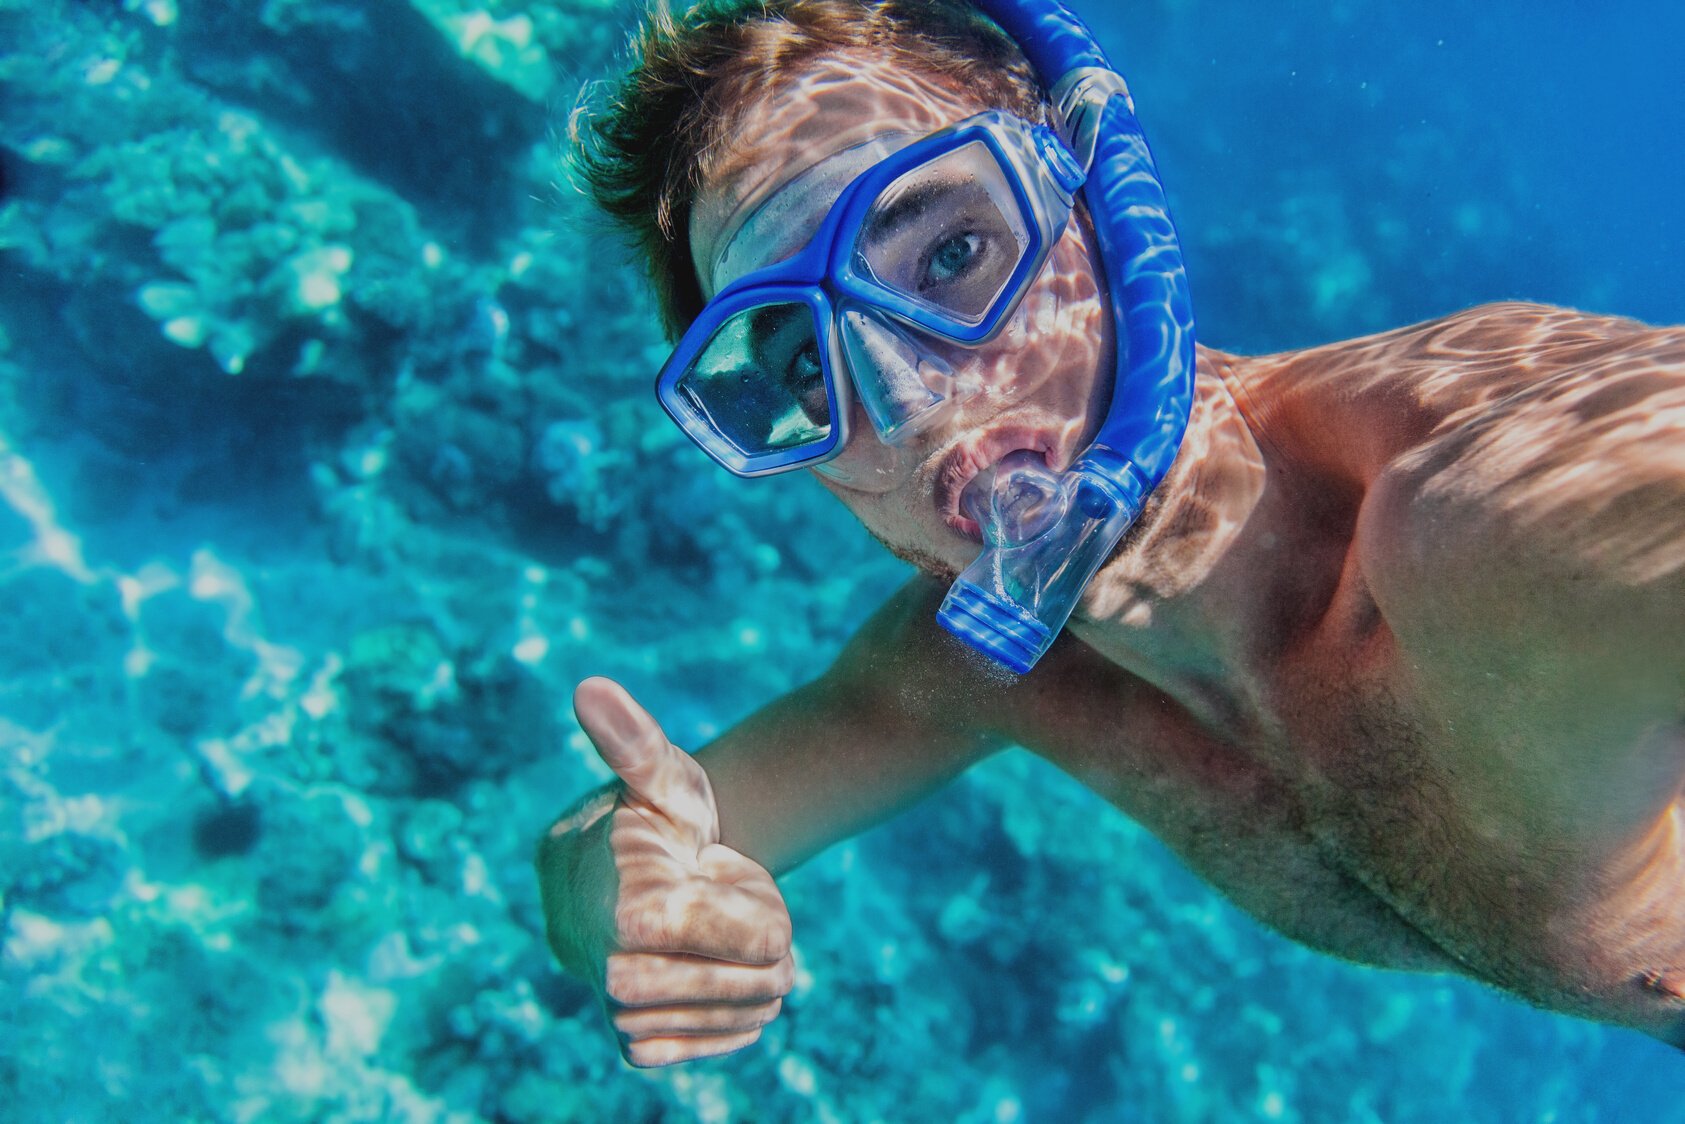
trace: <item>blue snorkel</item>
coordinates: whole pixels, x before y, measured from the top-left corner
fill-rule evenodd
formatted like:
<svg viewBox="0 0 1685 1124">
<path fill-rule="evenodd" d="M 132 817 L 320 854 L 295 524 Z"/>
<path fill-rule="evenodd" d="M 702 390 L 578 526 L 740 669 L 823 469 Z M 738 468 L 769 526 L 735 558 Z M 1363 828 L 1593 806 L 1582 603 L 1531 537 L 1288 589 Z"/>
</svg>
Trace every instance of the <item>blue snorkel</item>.
<svg viewBox="0 0 1685 1124">
<path fill-rule="evenodd" d="M 1056 0 L 974 0 L 1021 48 L 1040 76 L 1058 76 L 1050 88 L 1065 139 L 1090 171 L 1083 191 L 1099 245 L 1102 269 L 1110 290 L 1117 355 L 1110 407 L 1093 442 L 1061 476 L 1020 457 L 996 467 L 974 514 L 983 528 L 986 550 L 956 579 L 938 614 L 942 626 L 982 653 L 1020 674 L 1033 667 L 1071 616 L 1083 591 L 1139 515 L 1148 496 L 1168 472 L 1182 441 L 1192 404 L 1195 356 L 1191 302 L 1178 241 L 1152 157 L 1123 79 L 1112 69 L 1088 29 Z"/>
</svg>

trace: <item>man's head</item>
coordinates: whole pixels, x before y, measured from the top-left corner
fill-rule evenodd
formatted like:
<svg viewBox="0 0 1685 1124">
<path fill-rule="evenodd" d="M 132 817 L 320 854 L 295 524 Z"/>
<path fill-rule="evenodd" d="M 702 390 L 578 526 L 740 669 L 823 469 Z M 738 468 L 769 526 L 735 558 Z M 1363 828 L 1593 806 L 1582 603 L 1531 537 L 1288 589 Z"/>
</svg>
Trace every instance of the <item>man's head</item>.
<svg viewBox="0 0 1685 1124">
<path fill-rule="evenodd" d="M 982 108 L 998 108 L 1038 122 L 1046 116 L 1044 96 L 1029 65 L 1012 40 L 963 0 L 704 0 L 678 14 L 663 0 L 653 7 L 633 45 L 632 66 L 604 103 L 576 120 L 577 159 L 596 203 L 631 234 L 645 255 L 667 330 L 675 337 L 699 311 L 704 299 L 689 261 L 692 207 L 706 175 L 727 158 L 740 115 L 796 83 L 814 60 L 848 53 L 871 56 L 897 71 L 920 74 L 953 94 L 964 94 Z"/>
<path fill-rule="evenodd" d="M 1016 45 L 967 5 L 938 0 L 779 0 L 757 3 L 707 2 L 680 17 L 658 8 L 639 41 L 640 55 L 609 111 L 590 120 L 582 163 L 600 203 L 632 231 L 643 246 L 670 330 L 685 328 L 713 292 L 798 248 L 815 232 L 837 193 L 857 171 L 865 142 L 902 144 L 990 108 L 1035 122 L 1046 119 L 1044 98 Z M 985 346 L 965 348 L 929 338 L 919 345 L 984 391 L 940 426 L 903 445 L 883 445 L 861 424 L 840 456 L 819 469 L 827 484 L 890 549 L 932 572 L 952 572 L 976 555 L 976 527 L 959 512 L 960 491 L 979 470 L 1022 448 L 1061 470 L 1087 442 L 1106 396 L 1104 311 L 1085 227 L 1072 223 L 1004 331 Z"/>
</svg>

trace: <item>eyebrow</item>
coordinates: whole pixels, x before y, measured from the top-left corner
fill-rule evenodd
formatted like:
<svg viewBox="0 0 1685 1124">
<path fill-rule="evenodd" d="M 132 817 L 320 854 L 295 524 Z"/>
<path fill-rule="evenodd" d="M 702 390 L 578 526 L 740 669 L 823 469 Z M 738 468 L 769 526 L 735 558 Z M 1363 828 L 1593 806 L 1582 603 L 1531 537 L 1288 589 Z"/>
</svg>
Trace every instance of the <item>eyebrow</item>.
<svg viewBox="0 0 1685 1124">
<path fill-rule="evenodd" d="M 903 193 L 887 206 L 880 209 L 874 203 L 869 222 L 862 234 L 873 237 L 890 237 L 896 235 L 922 217 L 940 197 L 953 193 L 963 186 L 961 182 L 936 180 L 922 183 L 912 190 Z"/>
</svg>

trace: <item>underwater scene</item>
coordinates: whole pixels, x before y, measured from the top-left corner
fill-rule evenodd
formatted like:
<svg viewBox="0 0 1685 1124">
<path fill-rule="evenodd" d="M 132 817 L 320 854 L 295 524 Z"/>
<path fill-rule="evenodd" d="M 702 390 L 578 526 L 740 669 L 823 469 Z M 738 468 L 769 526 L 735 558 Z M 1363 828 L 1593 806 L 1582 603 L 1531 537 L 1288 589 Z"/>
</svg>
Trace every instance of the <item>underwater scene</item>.
<svg viewBox="0 0 1685 1124">
<path fill-rule="evenodd" d="M 611 775 L 571 713 L 573 686 L 592 674 L 618 679 L 689 749 L 824 670 L 859 624 L 910 575 L 807 474 L 739 481 L 712 465 L 664 415 L 651 389 L 670 346 L 634 254 L 591 208 L 566 163 L 567 119 L 585 83 L 615 75 L 643 4 L 629 0 L 0 0 L 0 1121 L 806 1122 L 1685 1122 L 1685 1055 L 1637 1033 L 1547 1014 L 1461 978 L 1366 970 L 1300 947 L 1243 915 L 1103 799 L 1022 749 L 998 755 L 902 817 L 825 851 L 779 881 L 795 927 L 796 984 L 759 1043 L 734 1056 L 645 1071 L 625 1064 L 592 988 L 560 972 L 548 948 L 532 854 L 550 821 Z M 1685 6 L 1564 0 L 1263 5 L 1234 0 L 1077 0 L 1133 88 L 1181 231 L 1202 342 L 1250 355 L 1373 333 L 1494 300 L 1526 299 L 1670 324 L 1685 321 Z"/>
</svg>

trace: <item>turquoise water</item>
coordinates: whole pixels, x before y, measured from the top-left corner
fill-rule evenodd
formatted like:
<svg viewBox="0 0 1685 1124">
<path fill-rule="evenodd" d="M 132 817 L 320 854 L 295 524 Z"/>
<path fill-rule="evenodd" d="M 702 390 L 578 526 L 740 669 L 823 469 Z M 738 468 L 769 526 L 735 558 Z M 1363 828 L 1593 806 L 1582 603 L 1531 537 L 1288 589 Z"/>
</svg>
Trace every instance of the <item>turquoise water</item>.
<svg viewBox="0 0 1685 1124">
<path fill-rule="evenodd" d="M 606 72 L 633 8 L 594 0 L 474 8 L 459 0 L 0 0 L 0 1023 L 0 1120 L 1685 1121 L 1685 1062 L 1651 1040 L 1533 1011 L 1468 983 L 1351 969 L 1267 933 L 1208 892 L 1137 828 L 1027 754 L 994 760 L 909 816 L 826 853 L 785 880 L 803 973 L 780 1021 L 742 1056 L 646 1074 L 623 1067 L 588 991 L 555 972 L 545 948 L 529 854 L 549 818 L 605 775 L 565 706 L 584 674 L 621 678 L 687 747 L 821 670 L 852 629 L 906 575 L 807 480 L 739 484 L 712 470 L 659 415 L 649 388 L 662 349 L 640 281 L 558 172 L 554 133 L 580 79 Z M 1685 318 L 1684 16 L 1676 5 L 1338 3 L 1320 8 L 1161 0 L 1085 7 L 1130 73 L 1185 235 L 1203 339 L 1242 352 L 1325 342 L 1503 298 L 1531 298 L 1672 323 Z"/>
</svg>

